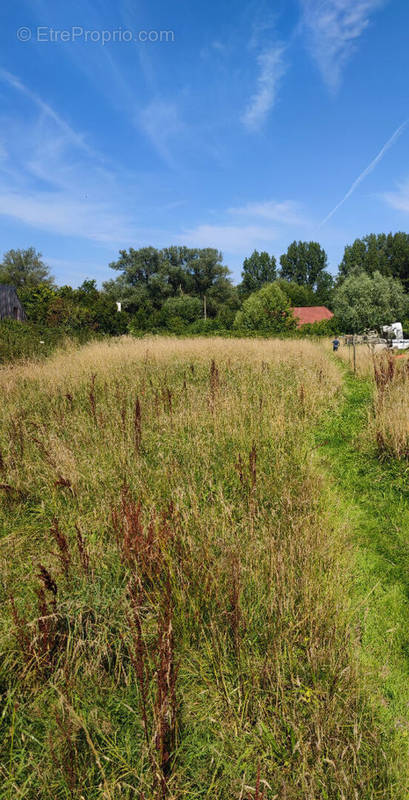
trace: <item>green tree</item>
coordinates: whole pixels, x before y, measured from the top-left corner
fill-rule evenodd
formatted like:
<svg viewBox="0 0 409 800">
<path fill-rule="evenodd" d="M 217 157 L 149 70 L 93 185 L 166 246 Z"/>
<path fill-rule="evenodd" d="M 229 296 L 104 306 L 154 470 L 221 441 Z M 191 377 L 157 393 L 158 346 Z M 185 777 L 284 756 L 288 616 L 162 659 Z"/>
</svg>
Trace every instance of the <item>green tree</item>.
<svg viewBox="0 0 409 800">
<path fill-rule="evenodd" d="M 230 271 L 228 267 L 223 264 L 223 258 L 221 252 L 212 248 L 204 248 L 202 249 L 192 249 L 188 250 L 188 256 L 186 266 L 189 277 L 192 282 L 192 289 L 190 293 L 203 298 L 212 290 L 214 299 L 217 299 L 219 288 L 222 296 L 226 286 L 226 281 L 230 283 L 228 278 Z"/>
<path fill-rule="evenodd" d="M 365 270 L 369 275 L 378 270 L 381 274 L 400 279 L 407 290 L 409 289 L 409 234 L 402 232 L 393 233 L 370 234 L 360 239 L 356 239 L 352 244 L 345 247 L 343 258 L 339 266 L 339 282 L 346 278 L 351 272 L 357 269 Z"/>
<path fill-rule="evenodd" d="M 327 266 L 327 255 L 324 249 L 316 242 L 310 242 L 294 241 L 288 248 L 286 253 L 280 256 L 280 262 L 281 268 L 280 277 L 289 281 L 293 281 L 301 285 L 309 286 L 313 291 L 317 288 L 319 280 Z"/>
<path fill-rule="evenodd" d="M 224 265 L 221 253 L 213 248 L 195 249 L 174 246 L 158 250 L 151 247 L 138 249 L 121 250 L 119 259 L 109 265 L 121 273 L 116 280 L 106 282 L 103 286 L 104 291 L 115 299 L 122 300 L 126 308 L 135 315 L 140 308 L 146 308 L 149 303 L 156 309 L 160 309 L 168 297 L 177 297 L 181 292 L 185 295 L 209 299 L 208 313 L 215 315 L 221 303 L 226 302 L 226 294 L 235 294 L 229 277 L 230 270 Z"/>
<path fill-rule="evenodd" d="M 100 298 L 100 293 L 97 287 L 95 279 L 85 279 L 75 292 L 75 295 L 78 301 L 86 305 L 91 305 L 98 302 Z"/>
<path fill-rule="evenodd" d="M 368 329 L 379 329 L 383 326 L 402 319 L 408 314 L 408 300 L 404 293 L 401 282 L 397 279 L 383 275 L 378 270 L 371 275 L 362 270 L 356 269 L 337 288 L 334 295 L 334 314 L 344 332 L 358 333 Z"/>
<path fill-rule="evenodd" d="M 275 282 L 266 285 L 256 292 L 250 295 L 244 302 L 241 310 L 237 312 L 234 324 L 234 328 L 263 333 L 267 335 L 293 330 L 296 328 L 296 322 L 293 316 L 288 298 Z"/>
<path fill-rule="evenodd" d="M 314 300 L 314 305 L 323 305 L 329 307 L 332 311 L 335 283 L 333 276 L 328 272 L 324 270 L 319 275 L 316 282 Z"/>
<path fill-rule="evenodd" d="M 245 259 L 243 263 L 242 280 L 239 289 L 241 295 L 246 296 L 259 289 L 264 285 L 272 282 L 276 279 L 277 269 L 276 260 L 274 256 L 270 256 L 266 251 L 259 252 L 255 249 L 251 256 Z"/>
<path fill-rule="evenodd" d="M 0 265 L 0 283 L 13 285 L 17 288 L 24 287 L 32 287 L 41 285 L 54 286 L 54 280 L 50 273 L 50 269 L 42 260 L 42 254 L 38 252 L 32 247 L 25 249 L 11 249 L 4 254 L 2 263 Z"/>
<path fill-rule="evenodd" d="M 316 304 L 314 291 L 310 287 L 306 286 L 300 285 L 293 281 L 288 281 L 283 278 L 278 278 L 276 284 L 284 293 L 288 298 L 290 300 L 291 306 L 298 307 L 312 306 Z"/>
</svg>

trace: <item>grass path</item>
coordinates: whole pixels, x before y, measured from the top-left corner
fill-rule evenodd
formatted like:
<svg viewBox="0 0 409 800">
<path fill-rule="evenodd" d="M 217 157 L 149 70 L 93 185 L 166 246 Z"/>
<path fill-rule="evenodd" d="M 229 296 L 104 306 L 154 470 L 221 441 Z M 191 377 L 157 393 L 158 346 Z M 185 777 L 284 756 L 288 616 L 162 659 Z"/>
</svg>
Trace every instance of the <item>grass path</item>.
<svg viewBox="0 0 409 800">
<path fill-rule="evenodd" d="M 336 414 L 327 414 L 315 435 L 315 443 L 320 462 L 329 478 L 329 502 L 334 504 L 335 513 L 341 516 L 350 531 L 352 548 L 356 555 L 354 567 L 354 593 L 352 599 L 352 609 L 360 629 L 362 646 L 360 658 L 367 673 L 368 689 L 377 707 L 377 713 L 389 739 L 385 744 L 388 761 L 394 761 L 397 778 L 396 797 L 409 797 L 409 467 L 405 462 L 379 460 L 365 433 L 368 425 L 368 415 L 371 408 L 373 387 L 369 379 L 355 377 L 340 364 L 340 368 L 344 370 L 344 388 L 342 400 Z"/>
</svg>

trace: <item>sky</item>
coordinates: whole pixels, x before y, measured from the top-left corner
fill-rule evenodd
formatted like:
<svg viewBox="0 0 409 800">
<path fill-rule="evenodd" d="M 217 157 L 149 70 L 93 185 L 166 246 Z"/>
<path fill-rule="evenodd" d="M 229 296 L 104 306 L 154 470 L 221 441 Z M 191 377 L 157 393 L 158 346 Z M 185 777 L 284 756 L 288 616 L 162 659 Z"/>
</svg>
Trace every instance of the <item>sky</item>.
<svg viewBox="0 0 409 800">
<path fill-rule="evenodd" d="M 59 284 L 80 285 L 85 278 L 95 278 L 99 284 L 117 275 L 109 266 L 122 248 L 182 244 L 192 247 L 214 247 L 221 251 L 235 281 L 239 282 L 243 259 L 256 248 L 280 256 L 294 239 L 319 241 L 328 253 L 330 270 L 335 274 L 345 245 L 369 233 L 409 230 L 409 47 L 409 3 L 405 0 L 205 0 L 143 0 L 18 0 L 4 0 L 0 12 L 0 251 L 33 246 L 41 252 Z"/>
</svg>

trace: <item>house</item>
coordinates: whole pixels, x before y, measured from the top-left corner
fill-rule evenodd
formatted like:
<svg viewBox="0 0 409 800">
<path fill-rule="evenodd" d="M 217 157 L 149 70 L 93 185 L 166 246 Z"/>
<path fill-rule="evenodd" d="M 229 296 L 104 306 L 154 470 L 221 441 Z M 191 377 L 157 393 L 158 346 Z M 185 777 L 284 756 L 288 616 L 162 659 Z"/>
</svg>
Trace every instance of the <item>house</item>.
<svg viewBox="0 0 409 800">
<path fill-rule="evenodd" d="M 297 326 L 298 328 L 305 324 L 310 324 L 332 319 L 334 315 L 329 309 L 324 306 L 314 306 L 312 307 L 296 307 L 292 308 L 293 314 L 297 321 Z"/>
<path fill-rule="evenodd" d="M 6 319 L 25 320 L 26 316 L 22 305 L 18 297 L 16 290 L 13 286 L 2 284 L 0 284 L 0 320 Z"/>
</svg>

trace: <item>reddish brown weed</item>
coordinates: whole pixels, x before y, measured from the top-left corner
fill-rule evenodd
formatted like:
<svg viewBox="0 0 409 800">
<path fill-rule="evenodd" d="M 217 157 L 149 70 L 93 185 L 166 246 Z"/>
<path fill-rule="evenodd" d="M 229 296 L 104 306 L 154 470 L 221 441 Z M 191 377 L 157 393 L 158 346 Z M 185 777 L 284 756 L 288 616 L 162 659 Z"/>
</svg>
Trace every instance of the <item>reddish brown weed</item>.
<svg viewBox="0 0 409 800">
<path fill-rule="evenodd" d="M 96 395 L 95 388 L 96 374 L 93 374 L 91 377 L 89 392 L 88 396 L 89 398 L 89 403 L 90 407 L 91 415 L 96 425 L 97 424 L 96 403 Z"/>
<path fill-rule="evenodd" d="M 134 417 L 134 434 L 135 448 L 136 452 L 139 452 L 141 446 L 142 432 L 142 421 L 141 406 L 140 401 L 138 395 L 135 402 Z"/>
<path fill-rule="evenodd" d="M 88 574 L 89 570 L 89 555 L 86 547 L 84 541 L 81 531 L 77 523 L 75 526 L 76 532 L 77 547 L 79 553 L 81 566 L 85 574 Z"/>
<path fill-rule="evenodd" d="M 67 538 L 59 526 L 58 518 L 54 518 L 50 531 L 50 532 L 58 547 L 59 552 L 58 554 L 63 571 L 66 577 L 68 577 L 71 560 L 71 556 Z"/>
</svg>

